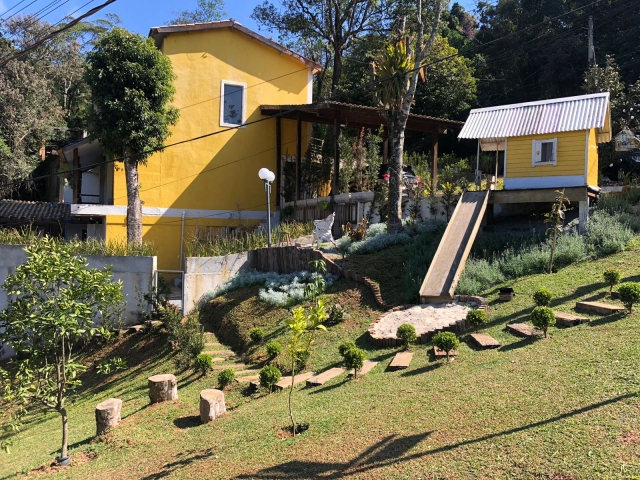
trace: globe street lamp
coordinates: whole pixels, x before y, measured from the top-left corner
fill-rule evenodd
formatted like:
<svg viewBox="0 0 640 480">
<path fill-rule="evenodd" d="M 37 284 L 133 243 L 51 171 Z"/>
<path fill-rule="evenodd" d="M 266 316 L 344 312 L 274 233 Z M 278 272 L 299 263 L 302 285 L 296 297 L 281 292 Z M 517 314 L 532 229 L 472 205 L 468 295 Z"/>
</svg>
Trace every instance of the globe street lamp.
<svg viewBox="0 0 640 480">
<path fill-rule="evenodd" d="M 271 184 L 275 179 L 275 174 L 267 168 L 261 168 L 259 171 L 259 177 L 264 183 L 265 190 L 267 194 L 267 235 L 268 247 L 271 247 L 271 232 L 270 209 L 270 202 Z"/>
</svg>

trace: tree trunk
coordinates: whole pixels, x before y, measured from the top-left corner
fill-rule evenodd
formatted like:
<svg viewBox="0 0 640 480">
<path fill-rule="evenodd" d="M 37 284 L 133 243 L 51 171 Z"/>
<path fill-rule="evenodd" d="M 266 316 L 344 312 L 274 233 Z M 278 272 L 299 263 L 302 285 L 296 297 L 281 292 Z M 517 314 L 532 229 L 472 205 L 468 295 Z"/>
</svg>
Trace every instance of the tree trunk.
<svg viewBox="0 0 640 480">
<path fill-rule="evenodd" d="M 296 437 L 296 425 L 293 414 L 292 407 L 292 396 L 294 388 L 295 374 L 295 357 L 293 354 L 292 369 L 292 381 L 289 393 L 288 402 L 288 406 L 290 419 L 292 423 L 292 428 L 293 436 Z"/>
<path fill-rule="evenodd" d="M 60 452 L 60 457 L 63 458 L 67 457 L 68 443 L 68 420 L 67 413 L 65 408 L 61 408 L 59 411 L 61 416 L 62 422 L 62 444 Z"/>
<path fill-rule="evenodd" d="M 142 211 L 141 202 L 139 194 L 138 171 L 138 164 L 134 160 L 130 158 L 131 151 L 124 151 L 125 159 L 124 163 L 127 194 L 127 239 L 128 243 L 142 243 Z"/>
<path fill-rule="evenodd" d="M 342 71 L 342 54 L 340 50 L 334 49 L 333 69 L 331 90 L 331 94 L 332 100 L 338 100 L 334 98 L 338 92 L 338 88 L 340 83 Z"/>
<path fill-rule="evenodd" d="M 402 184 L 403 154 L 405 134 L 405 129 L 409 113 L 399 112 L 399 115 L 390 118 L 389 127 L 392 151 L 389 166 L 389 190 L 388 213 L 388 232 L 395 233 L 402 231 Z"/>
</svg>

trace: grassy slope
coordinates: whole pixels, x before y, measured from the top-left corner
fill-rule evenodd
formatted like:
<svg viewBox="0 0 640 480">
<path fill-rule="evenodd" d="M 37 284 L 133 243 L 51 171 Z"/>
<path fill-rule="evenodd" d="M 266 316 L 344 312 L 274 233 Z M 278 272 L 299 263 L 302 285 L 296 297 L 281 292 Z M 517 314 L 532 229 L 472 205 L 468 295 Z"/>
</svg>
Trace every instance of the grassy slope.
<svg viewBox="0 0 640 480">
<path fill-rule="evenodd" d="M 525 320 L 531 309 L 530 293 L 543 284 L 556 293 L 555 307 L 569 312 L 578 299 L 603 299 L 605 290 L 600 273 L 611 264 L 622 269 L 625 280 L 639 280 L 640 249 L 568 268 L 552 276 L 539 275 L 510 282 L 518 294 L 514 302 L 496 304 L 496 291 L 488 292 L 492 309 L 488 332 L 504 345 L 498 350 L 476 351 L 463 343 L 456 361 L 446 366 L 429 360 L 425 347 L 417 347 L 411 368 L 398 372 L 384 372 L 393 350 L 369 350 L 368 355 L 383 364 L 355 383 L 339 378 L 318 388 L 296 390 L 294 400 L 298 420 L 311 423 L 310 431 L 295 439 L 279 439 L 278 433 L 287 423 L 286 394 L 245 396 L 238 386 L 228 396 L 229 415 L 202 427 L 197 419 L 199 390 L 215 385 L 214 379 L 180 374 L 180 401 L 148 407 L 146 377 L 154 373 L 174 370 L 160 339 L 146 338 L 150 345 L 137 345 L 131 369 L 110 379 L 107 384 L 91 389 L 70 409 L 73 454 L 84 461 L 54 476 L 62 478 L 159 478 L 167 475 L 182 478 L 334 478 L 345 474 L 355 478 L 626 478 L 640 475 L 640 405 L 637 364 L 640 353 L 640 314 L 593 318 L 592 323 L 565 330 L 551 328 L 552 339 L 531 342 L 511 336 L 503 330 L 506 321 Z M 372 305 L 369 292 L 349 289 L 354 284 L 339 282 L 334 298 L 349 305 L 354 318 L 345 325 L 334 326 L 319 342 L 311 366 L 321 369 L 337 362 L 336 344 L 345 338 L 356 338 L 368 349 L 364 329 L 377 312 L 356 304 Z M 30 425 L 16 438 L 15 452 L 0 462 L 0 479 L 13 472 L 31 469 L 50 459 L 59 442 L 59 420 L 53 415 Z M 93 407 L 112 395 L 124 399 L 123 423 L 101 442 L 88 444 L 94 430 Z M 230 314 L 253 325 L 257 305 L 239 294 L 236 305 L 230 305 Z M 266 315 L 272 319 L 287 313 L 281 310 Z M 135 344 L 130 340 L 120 347 L 123 351 Z"/>
</svg>

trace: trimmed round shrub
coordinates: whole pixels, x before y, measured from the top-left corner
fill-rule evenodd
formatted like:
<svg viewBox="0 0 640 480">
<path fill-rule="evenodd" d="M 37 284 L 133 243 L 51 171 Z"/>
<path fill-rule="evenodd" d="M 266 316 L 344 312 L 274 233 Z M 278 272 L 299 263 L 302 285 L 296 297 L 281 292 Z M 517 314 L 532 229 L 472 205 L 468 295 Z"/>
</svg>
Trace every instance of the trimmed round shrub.
<svg viewBox="0 0 640 480">
<path fill-rule="evenodd" d="M 544 306 L 535 307 L 531 314 L 531 319 L 532 323 L 535 327 L 540 329 L 544 332 L 544 336 L 547 337 L 547 333 L 549 326 L 555 323 L 556 319 L 554 311 L 550 307 Z"/>
<path fill-rule="evenodd" d="M 416 331 L 414 326 L 410 324 L 402 324 L 397 328 L 396 337 L 404 341 L 405 348 L 408 348 L 409 345 L 417 340 L 417 336 Z"/>
<path fill-rule="evenodd" d="M 272 359 L 276 357 L 281 353 L 283 348 L 281 344 L 278 342 L 273 341 L 275 342 L 270 342 L 266 344 L 266 349 L 268 357 Z"/>
<path fill-rule="evenodd" d="M 456 335 L 452 332 L 443 331 L 435 335 L 432 340 L 433 344 L 440 349 L 446 352 L 447 357 L 447 361 L 449 361 L 449 352 L 454 349 L 458 347 L 460 342 Z"/>
<path fill-rule="evenodd" d="M 234 370 L 230 368 L 227 368 L 220 371 L 217 378 L 220 389 L 225 389 L 229 385 L 235 380 L 235 374 Z"/>
<path fill-rule="evenodd" d="M 212 370 L 213 366 L 212 356 L 208 354 L 200 354 L 195 358 L 194 365 L 195 369 L 205 374 Z"/>
<path fill-rule="evenodd" d="M 307 349 L 303 350 L 296 353 L 295 364 L 296 372 L 299 372 L 303 370 L 306 366 L 306 364 L 311 354 L 311 351 Z"/>
<path fill-rule="evenodd" d="M 252 342 L 257 343 L 263 340 L 265 336 L 265 333 L 263 329 L 259 328 L 254 328 L 249 331 L 249 338 L 250 338 Z"/>
<path fill-rule="evenodd" d="M 358 348 L 354 346 L 354 347 L 346 350 L 343 355 L 345 367 L 349 370 L 354 369 L 354 379 L 357 378 L 357 373 L 363 366 L 366 356 L 364 350 Z"/>
<path fill-rule="evenodd" d="M 615 285 L 619 284 L 621 277 L 621 273 L 617 268 L 611 267 L 605 270 L 603 274 L 604 279 L 606 283 L 610 286 L 610 295 L 612 290 Z"/>
<path fill-rule="evenodd" d="M 480 327 L 487 323 L 488 318 L 485 310 L 481 309 L 474 309 L 469 311 L 468 312 L 466 318 L 467 323 L 474 328 L 477 332 Z"/>
<path fill-rule="evenodd" d="M 270 392 L 272 391 L 274 386 L 280 379 L 282 375 L 280 370 L 276 367 L 272 365 L 267 365 L 260 370 L 259 375 L 260 385 L 265 388 Z"/>
<path fill-rule="evenodd" d="M 341 356 L 344 357 L 346 352 L 351 349 L 357 348 L 354 342 L 352 341 L 345 341 L 339 345 L 338 349 Z"/>
<path fill-rule="evenodd" d="M 534 303 L 538 306 L 543 306 L 548 307 L 550 304 L 553 297 L 552 292 L 543 287 L 536 290 L 533 296 Z"/>
<path fill-rule="evenodd" d="M 640 284 L 635 282 L 630 282 L 624 284 L 619 287 L 618 292 L 619 290 L 620 299 L 625 307 L 628 309 L 629 313 L 631 313 L 634 305 L 640 302 Z"/>
</svg>

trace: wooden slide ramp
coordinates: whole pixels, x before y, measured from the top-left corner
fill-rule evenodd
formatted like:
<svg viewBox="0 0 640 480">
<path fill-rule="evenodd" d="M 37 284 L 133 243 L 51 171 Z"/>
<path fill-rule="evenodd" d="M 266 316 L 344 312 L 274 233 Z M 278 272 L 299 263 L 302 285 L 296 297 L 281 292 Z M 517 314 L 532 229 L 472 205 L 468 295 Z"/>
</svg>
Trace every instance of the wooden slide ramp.
<svg viewBox="0 0 640 480">
<path fill-rule="evenodd" d="M 458 281 L 463 270 L 471 248 L 478 232 L 488 203 L 490 190 L 475 192 L 464 192 L 457 205 L 446 229 L 430 267 L 421 287 L 420 293 L 421 303 L 440 303 L 450 301 L 453 297 Z"/>
</svg>

